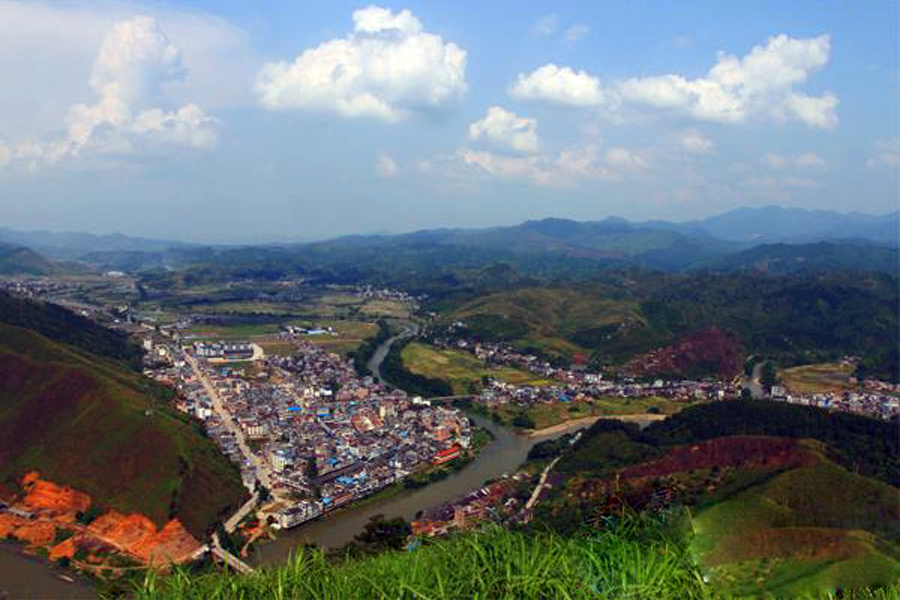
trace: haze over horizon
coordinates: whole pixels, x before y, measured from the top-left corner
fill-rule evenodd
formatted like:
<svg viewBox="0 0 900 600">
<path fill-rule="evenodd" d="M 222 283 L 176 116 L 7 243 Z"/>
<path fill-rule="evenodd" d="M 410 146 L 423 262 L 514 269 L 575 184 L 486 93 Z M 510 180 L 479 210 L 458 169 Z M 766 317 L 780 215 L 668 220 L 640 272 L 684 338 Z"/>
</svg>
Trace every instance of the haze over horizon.
<svg viewBox="0 0 900 600">
<path fill-rule="evenodd" d="M 547 216 L 591 221 L 617 216 L 635 221 L 700 219 L 739 207 L 772 205 L 881 214 L 896 210 L 900 153 L 898 130 L 898 5 L 893 2 L 827 2 L 804 10 L 776 2 L 721 6 L 706 3 L 562 2 L 550 7 L 502 1 L 493 5 L 361 2 L 233 4 L 202 2 L 0 2 L 0 71 L 6 75 L 0 103 L 0 226 L 24 230 L 82 231 L 208 242 L 324 239 L 344 234 L 508 225 Z"/>
</svg>

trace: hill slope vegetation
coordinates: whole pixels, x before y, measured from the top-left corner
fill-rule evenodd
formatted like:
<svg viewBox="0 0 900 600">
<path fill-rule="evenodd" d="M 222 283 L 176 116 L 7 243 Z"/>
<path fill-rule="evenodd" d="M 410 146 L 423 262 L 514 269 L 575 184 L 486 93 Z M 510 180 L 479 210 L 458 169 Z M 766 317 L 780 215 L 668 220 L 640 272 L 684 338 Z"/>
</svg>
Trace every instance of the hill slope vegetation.
<svg viewBox="0 0 900 600">
<path fill-rule="evenodd" d="M 30 330 L 9 325 L 0 325 L 0 481 L 12 488 L 25 472 L 36 469 L 46 478 L 88 493 L 101 508 L 142 513 L 161 527 L 171 518 L 177 518 L 199 540 L 219 520 L 240 503 L 245 493 L 236 469 L 221 455 L 195 422 L 168 407 L 169 391 L 142 376 L 124 369 L 118 363 L 69 348 Z"/>
</svg>

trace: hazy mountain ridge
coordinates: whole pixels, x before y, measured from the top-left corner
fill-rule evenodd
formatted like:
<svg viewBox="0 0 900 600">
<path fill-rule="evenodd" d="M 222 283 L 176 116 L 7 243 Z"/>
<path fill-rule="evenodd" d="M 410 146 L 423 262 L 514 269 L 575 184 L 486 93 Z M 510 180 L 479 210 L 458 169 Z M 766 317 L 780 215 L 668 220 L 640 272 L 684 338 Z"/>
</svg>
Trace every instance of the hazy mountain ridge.
<svg viewBox="0 0 900 600">
<path fill-rule="evenodd" d="M 325 278 L 357 271 L 379 272 L 388 267 L 419 274 L 441 270 L 477 269 L 501 261 L 528 275 L 577 272 L 584 278 L 608 268 L 637 267 L 668 271 L 702 268 L 718 270 L 744 270 L 757 267 L 774 272 L 818 271 L 826 269 L 897 272 L 899 212 L 879 216 L 775 207 L 737 209 L 707 219 L 678 223 L 663 221 L 631 222 L 617 217 L 585 222 L 559 218 L 532 219 L 516 225 L 484 228 L 435 228 L 400 234 L 351 235 L 313 243 L 242 246 L 217 246 L 110 235 L 35 232 L 23 233 L 0 228 L 0 241 L 24 246 L 48 256 L 77 258 L 98 268 L 128 271 L 167 270 L 203 265 L 207 272 L 226 267 L 232 277 L 254 276 L 268 278 L 314 274 Z M 39 268 L 37 256 L 24 257 L 6 269 L 6 273 L 47 274 L 51 270 Z"/>
</svg>

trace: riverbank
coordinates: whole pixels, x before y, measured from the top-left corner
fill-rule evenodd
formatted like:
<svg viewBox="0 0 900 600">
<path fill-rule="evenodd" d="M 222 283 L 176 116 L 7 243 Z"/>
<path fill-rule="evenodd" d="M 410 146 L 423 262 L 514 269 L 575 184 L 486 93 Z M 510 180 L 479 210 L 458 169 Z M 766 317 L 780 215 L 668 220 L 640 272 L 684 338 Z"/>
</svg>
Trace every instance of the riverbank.
<svg viewBox="0 0 900 600">
<path fill-rule="evenodd" d="M 306 544 L 314 544 L 327 549 L 340 547 L 352 541 L 373 516 L 382 515 L 388 520 L 399 516 L 411 522 L 422 511 L 433 509 L 482 486 L 485 481 L 492 480 L 514 473 L 526 460 L 529 451 L 537 442 L 558 437 L 563 433 L 531 438 L 521 435 L 482 416 L 470 412 L 469 416 L 477 426 L 490 431 L 494 439 L 489 442 L 473 461 L 459 471 L 419 489 L 397 493 L 381 502 L 376 501 L 360 506 L 352 506 L 320 519 L 314 520 L 282 533 L 277 539 L 260 545 L 249 559 L 250 564 L 257 566 L 276 566 L 284 563 L 296 547 Z"/>
<path fill-rule="evenodd" d="M 601 415 L 579 418 L 541 429 L 523 430 L 523 435 L 530 438 L 540 438 L 549 436 L 562 434 L 587 427 L 599 420 L 604 419 L 609 419 L 637 423 L 638 425 L 645 426 L 649 423 L 666 419 L 669 415 L 645 413 L 646 414 L 612 415 Z"/>
<path fill-rule="evenodd" d="M 94 587 L 89 581 L 69 572 L 52 565 L 47 559 L 23 553 L 23 545 L 0 540 L 0 598 L 58 599 L 63 598 L 78 600 L 98 598 Z"/>
</svg>

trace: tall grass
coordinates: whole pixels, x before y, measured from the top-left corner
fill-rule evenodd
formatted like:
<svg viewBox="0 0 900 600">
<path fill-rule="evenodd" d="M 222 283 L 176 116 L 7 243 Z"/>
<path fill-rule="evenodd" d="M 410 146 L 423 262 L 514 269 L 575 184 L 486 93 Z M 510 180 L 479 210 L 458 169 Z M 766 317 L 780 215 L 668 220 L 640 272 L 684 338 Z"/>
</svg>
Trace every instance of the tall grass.
<svg viewBox="0 0 900 600">
<path fill-rule="evenodd" d="M 678 528 L 649 519 L 628 518 L 602 531 L 590 530 L 566 539 L 551 532 L 518 532 L 492 526 L 478 532 L 464 533 L 427 543 L 413 551 L 393 551 L 359 559 L 333 560 L 320 550 L 302 549 L 285 565 L 242 576 L 227 571 L 192 573 L 180 568 L 165 576 L 149 573 L 133 594 L 138 599 L 172 598 L 205 600 L 220 599 L 400 599 L 528 599 L 532 598 L 622 600 L 716 600 L 726 597 L 707 584 L 689 549 L 687 539 L 678 533 Z M 818 600 L 900 600 L 900 584 L 889 588 L 809 596 Z"/>
<path fill-rule="evenodd" d="M 428 598 L 548 598 L 671 599 L 712 598 L 685 545 L 662 535 L 647 536 L 645 530 L 626 524 L 609 531 L 593 532 L 567 539 L 550 533 L 529 534 L 491 527 L 482 531 L 458 535 L 426 544 L 412 552 L 391 552 L 353 561 L 329 561 L 322 551 L 304 550 L 297 553 L 287 565 L 242 576 L 222 572 L 192 575 L 180 569 L 165 577 L 149 574 L 135 594 L 139 598 L 194 598 L 198 599 L 267 598 Z"/>
</svg>

